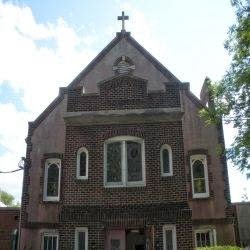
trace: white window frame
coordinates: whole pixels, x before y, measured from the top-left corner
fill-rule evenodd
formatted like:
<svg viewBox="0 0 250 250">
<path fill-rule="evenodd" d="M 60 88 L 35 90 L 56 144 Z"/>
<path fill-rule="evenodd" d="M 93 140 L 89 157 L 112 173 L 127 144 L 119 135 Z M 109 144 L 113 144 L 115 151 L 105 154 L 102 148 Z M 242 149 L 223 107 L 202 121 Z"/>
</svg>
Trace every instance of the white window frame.
<svg viewBox="0 0 250 250">
<path fill-rule="evenodd" d="M 77 179 L 85 180 L 88 179 L 88 170 L 89 160 L 89 156 L 88 151 L 86 147 L 82 147 L 78 149 L 77 154 L 77 168 L 76 175 Z M 81 176 L 80 173 L 80 156 L 82 152 L 83 154 L 83 151 L 86 155 L 86 174 L 85 176 Z"/>
<path fill-rule="evenodd" d="M 163 250 L 167 250 L 166 241 L 166 231 L 172 231 L 172 238 L 173 246 L 173 250 L 177 250 L 177 245 L 176 230 L 176 226 L 174 225 L 164 225 L 163 228 Z"/>
<path fill-rule="evenodd" d="M 161 172 L 161 176 L 165 177 L 169 176 L 173 176 L 173 167 L 172 154 L 172 150 L 170 145 L 166 144 L 162 145 L 160 152 L 160 156 Z M 163 159 L 163 150 L 165 150 L 165 148 L 168 152 L 169 158 L 169 172 L 167 173 L 164 172 Z"/>
<path fill-rule="evenodd" d="M 56 250 L 60 249 L 59 248 L 59 234 L 55 232 L 43 232 L 42 235 L 42 239 L 41 250 L 45 249 L 44 248 L 44 239 L 45 235 L 47 237 L 56 237 L 57 239 L 57 246 Z"/>
<path fill-rule="evenodd" d="M 108 187 L 106 188 L 113 187 L 130 187 L 145 186 L 146 184 L 145 163 L 145 147 L 144 140 L 141 138 L 136 137 L 132 136 L 118 136 L 109 139 L 104 142 L 104 187 Z M 126 154 L 127 156 L 126 147 L 126 141 L 131 141 L 136 142 L 141 144 L 142 167 L 142 181 L 136 181 L 132 182 L 127 181 L 127 173 Z M 122 174 L 122 181 L 118 183 L 119 182 L 107 182 L 107 146 L 109 143 L 113 143 L 115 142 L 121 142 L 122 144 L 121 156 L 122 168 L 121 170 Z"/>
<path fill-rule="evenodd" d="M 209 197 L 209 185 L 208 174 L 207 163 L 207 159 L 206 155 L 198 154 L 196 155 L 191 155 L 190 158 L 191 173 L 192 183 L 192 190 L 193 198 L 205 198 Z M 206 192 L 202 193 L 195 193 L 194 190 L 194 186 L 193 169 L 193 163 L 197 160 L 198 160 L 202 162 L 204 167 L 204 171 L 205 185 Z"/>
<path fill-rule="evenodd" d="M 78 235 L 79 237 L 79 232 L 85 232 L 85 250 L 88 250 L 88 228 L 86 227 L 77 227 L 75 230 L 75 245 L 74 250 L 79 250 L 78 247 L 79 239 Z"/>
<path fill-rule="evenodd" d="M 205 233 L 209 232 L 210 242 L 210 246 L 216 246 L 217 244 L 217 240 L 216 229 L 214 228 L 204 228 L 200 229 L 194 230 L 195 240 L 195 245 L 197 248 L 197 239 L 196 234 L 199 233 Z"/>
<path fill-rule="evenodd" d="M 45 168 L 44 181 L 43 198 L 44 201 L 58 201 L 60 200 L 60 196 L 61 176 L 61 159 L 55 158 L 50 158 L 45 161 Z M 50 166 L 50 165 L 55 164 L 58 166 L 59 170 L 58 191 L 58 195 L 56 196 L 48 196 L 47 193 L 48 170 Z"/>
</svg>

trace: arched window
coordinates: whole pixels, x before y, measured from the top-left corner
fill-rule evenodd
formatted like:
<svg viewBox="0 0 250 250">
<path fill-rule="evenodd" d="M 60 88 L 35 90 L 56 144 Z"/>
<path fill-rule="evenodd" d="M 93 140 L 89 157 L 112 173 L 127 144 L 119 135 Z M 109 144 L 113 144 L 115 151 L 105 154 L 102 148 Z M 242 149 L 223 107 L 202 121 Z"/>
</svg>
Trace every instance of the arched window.
<svg viewBox="0 0 250 250">
<path fill-rule="evenodd" d="M 77 178 L 80 179 L 88 179 L 88 152 L 86 148 L 84 146 L 77 151 Z"/>
<path fill-rule="evenodd" d="M 61 161 L 60 159 L 50 158 L 52 159 L 47 159 L 45 163 L 45 167 L 44 186 L 44 200 L 47 201 L 59 201 L 60 189 L 60 185 L 61 165 Z"/>
<path fill-rule="evenodd" d="M 166 144 L 161 147 L 160 155 L 161 167 L 161 175 L 164 176 L 172 176 L 173 174 L 172 154 L 172 150 L 170 146 Z"/>
<path fill-rule="evenodd" d="M 190 158 L 191 169 L 192 181 L 192 185 L 193 197 L 196 198 L 205 198 L 209 196 L 209 190 L 208 179 L 207 166 L 206 155 L 192 155 Z"/>
<path fill-rule="evenodd" d="M 145 185 L 145 164 L 144 145 L 144 141 L 140 138 L 129 136 L 119 136 L 107 140 L 104 145 L 104 178 L 105 186 L 138 186 Z"/>
</svg>

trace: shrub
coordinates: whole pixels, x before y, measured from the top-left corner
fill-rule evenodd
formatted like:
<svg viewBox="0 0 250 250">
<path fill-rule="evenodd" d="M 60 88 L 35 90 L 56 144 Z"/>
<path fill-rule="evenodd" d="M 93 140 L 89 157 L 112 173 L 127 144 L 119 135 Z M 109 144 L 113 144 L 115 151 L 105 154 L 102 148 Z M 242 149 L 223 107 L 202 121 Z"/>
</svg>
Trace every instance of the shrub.
<svg viewBox="0 0 250 250">
<path fill-rule="evenodd" d="M 201 247 L 195 249 L 197 250 L 240 250 L 241 248 L 237 246 L 215 246 L 213 247 Z"/>
</svg>

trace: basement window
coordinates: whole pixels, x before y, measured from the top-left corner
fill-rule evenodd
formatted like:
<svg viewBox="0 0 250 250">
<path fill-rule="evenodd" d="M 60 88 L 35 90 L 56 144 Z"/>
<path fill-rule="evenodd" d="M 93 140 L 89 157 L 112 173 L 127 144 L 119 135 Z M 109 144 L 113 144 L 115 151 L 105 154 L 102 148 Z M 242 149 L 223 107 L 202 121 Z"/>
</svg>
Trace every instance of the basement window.
<svg viewBox="0 0 250 250">
<path fill-rule="evenodd" d="M 60 191 L 60 186 L 61 166 L 61 159 L 51 158 L 46 160 L 45 165 L 44 185 L 44 196 L 43 194 L 44 201 L 59 201 Z"/>
<path fill-rule="evenodd" d="M 42 245 L 42 250 L 58 250 L 58 239 L 59 237 L 57 233 L 53 233 L 47 232 L 49 233 L 45 233 L 43 234 Z"/>
<path fill-rule="evenodd" d="M 208 247 L 216 245 L 216 230 L 214 229 L 203 229 L 199 230 L 195 230 L 195 241 L 196 247 Z"/>
<path fill-rule="evenodd" d="M 77 151 L 77 179 L 88 179 L 88 151 L 84 146 Z"/>
<path fill-rule="evenodd" d="M 190 158 L 191 170 L 192 182 L 192 186 L 193 198 L 204 198 L 209 197 L 209 192 L 208 177 L 207 164 L 206 155 L 192 155 Z"/>
<path fill-rule="evenodd" d="M 109 138 L 104 144 L 104 182 L 106 187 L 111 187 L 134 186 L 141 186 L 145 185 L 145 164 L 144 141 L 140 138 L 129 136 L 118 136 L 120 137 Z"/>
</svg>

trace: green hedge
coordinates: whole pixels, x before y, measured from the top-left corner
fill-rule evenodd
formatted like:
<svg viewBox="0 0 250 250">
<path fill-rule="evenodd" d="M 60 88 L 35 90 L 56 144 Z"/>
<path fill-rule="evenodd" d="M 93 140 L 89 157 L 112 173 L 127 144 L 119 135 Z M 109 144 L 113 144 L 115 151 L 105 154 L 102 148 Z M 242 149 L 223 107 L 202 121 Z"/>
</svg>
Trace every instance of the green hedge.
<svg viewBox="0 0 250 250">
<path fill-rule="evenodd" d="M 215 246 L 213 247 L 205 247 L 195 248 L 198 250 L 239 250 L 242 248 L 235 246 Z"/>
</svg>

